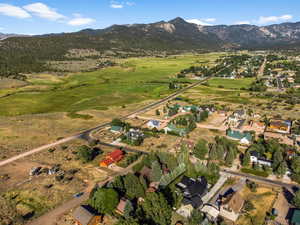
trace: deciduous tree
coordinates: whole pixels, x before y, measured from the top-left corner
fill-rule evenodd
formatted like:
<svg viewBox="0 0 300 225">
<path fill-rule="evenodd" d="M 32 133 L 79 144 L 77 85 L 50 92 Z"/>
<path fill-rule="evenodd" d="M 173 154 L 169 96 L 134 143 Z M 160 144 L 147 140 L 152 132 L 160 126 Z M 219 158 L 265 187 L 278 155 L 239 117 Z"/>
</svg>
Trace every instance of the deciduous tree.
<svg viewBox="0 0 300 225">
<path fill-rule="evenodd" d="M 89 204 L 100 213 L 103 214 L 111 214 L 115 209 L 119 201 L 118 197 L 118 193 L 114 190 L 109 188 L 99 188 L 99 189 L 95 191 L 93 195 L 89 200 Z"/>
</svg>

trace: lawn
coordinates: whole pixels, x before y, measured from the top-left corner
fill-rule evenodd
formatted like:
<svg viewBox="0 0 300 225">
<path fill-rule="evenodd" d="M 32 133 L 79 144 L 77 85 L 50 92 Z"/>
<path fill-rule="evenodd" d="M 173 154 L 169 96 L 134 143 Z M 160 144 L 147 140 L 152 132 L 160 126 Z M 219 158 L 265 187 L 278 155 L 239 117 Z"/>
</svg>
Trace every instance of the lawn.
<svg viewBox="0 0 300 225">
<path fill-rule="evenodd" d="M 208 81 L 209 86 L 214 87 L 221 87 L 227 89 L 239 89 L 244 88 L 248 89 L 253 81 L 254 81 L 254 78 L 249 78 L 233 79 L 215 78 Z"/>
<path fill-rule="evenodd" d="M 250 104 L 254 98 L 250 96 L 248 91 L 220 88 L 209 86 L 201 85 L 199 86 L 194 88 L 183 95 L 183 96 L 188 97 L 192 97 L 196 102 L 196 99 L 200 99 L 202 102 L 202 104 L 206 104 L 216 102 L 221 102 L 237 104 Z M 233 82 L 235 81 L 233 80 L 228 80 Z"/>
<path fill-rule="evenodd" d="M 221 54 L 205 54 L 197 56 L 192 55 L 180 56 L 174 56 L 167 58 L 134 58 L 119 61 L 119 66 L 104 69 L 92 72 L 73 74 L 63 77 L 54 77 L 48 74 L 44 76 L 35 76 L 29 79 L 29 85 L 21 88 L 5 89 L 0 90 L 0 95 L 5 97 L 0 98 L 0 115 L 5 116 L 12 116 L 28 114 L 36 114 L 54 112 L 76 112 L 89 109 L 101 110 L 111 106 L 120 106 L 151 99 L 156 99 L 171 93 L 168 87 L 168 83 L 174 79 L 176 73 L 185 68 L 195 65 L 201 65 L 198 63 L 205 59 L 212 63 Z"/>
</svg>

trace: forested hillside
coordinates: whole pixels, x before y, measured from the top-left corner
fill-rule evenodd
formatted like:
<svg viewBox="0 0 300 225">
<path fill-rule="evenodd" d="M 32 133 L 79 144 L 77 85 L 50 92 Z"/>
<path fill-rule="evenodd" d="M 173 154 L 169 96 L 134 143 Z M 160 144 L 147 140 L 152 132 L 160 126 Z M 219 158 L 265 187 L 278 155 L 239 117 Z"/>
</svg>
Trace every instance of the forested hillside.
<svg viewBox="0 0 300 225">
<path fill-rule="evenodd" d="M 96 56 L 99 58 L 108 54 L 117 57 L 156 55 L 162 52 L 169 54 L 179 53 L 185 51 L 193 51 L 197 52 L 214 51 L 229 49 L 242 49 L 287 48 L 298 48 L 300 41 L 300 23 L 288 23 L 263 27 L 248 25 L 239 25 L 227 26 L 223 25 L 215 26 L 202 26 L 190 23 L 180 18 L 177 18 L 168 22 L 163 21 L 150 24 L 115 25 L 105 29 L 94 30 L 88 29 L 73 33 L 52 34 L 39 36 L 25 37 L 13 37 L 0 41 L 0 76 L 3 76 L 23 79 L 22 73 L 39 72 L 53 69 L 46 64 L 50 61 L 71 60 L 79 60 L 81 59 L 67 57 L 67 53 L 73 49 L 91 49 L 100 53 Z"/>
</svg>

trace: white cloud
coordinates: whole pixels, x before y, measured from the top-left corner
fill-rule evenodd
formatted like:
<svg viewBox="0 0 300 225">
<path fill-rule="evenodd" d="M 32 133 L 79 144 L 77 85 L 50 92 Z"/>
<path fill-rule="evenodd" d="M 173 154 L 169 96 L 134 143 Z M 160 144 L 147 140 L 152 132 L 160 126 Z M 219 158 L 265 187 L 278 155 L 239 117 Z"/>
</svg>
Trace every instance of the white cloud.
<svg viewBox="0 0 300 225">
<path fill-rule="evenodd" d="M 259 24 L 265 24 L 270 23 L 281 22 L 289 20 L 290 20 L 294 17 L 291 15 L 286 14 L 288 15 L 276 16 L 266 16 L 268 17 L 263 16 L 259 17 L 259 18 L 256 22 Z"/>
<path fill-rule="evenodd" d="M 77 18 L 74 18 L 69 21 L 68 20 L 68 25 L 75 26 L 79 26 L 88 25 L 94 23 L 95 21 L 94 19 L 90 18 L 83 17 L 79 14 L 72 14 Z"/>
<path fill-rule="evenodd" d="M 7 4 L 0 4 L 0 14 L 7 16 L 9 16 L 23 19 L 26 18 L 30 18 L 31 16 L 30 14 L 23 9 L 19 7 Z"/>
<path fill-rule="evenodd" d="M 215 22 L 216 20 L 216 18 L 205 18 L 207 19 L 202 19 L 203 21 L 208 22 Z"/>
<path fill-rule="evenodd" d="M 5 29 L 2 27 L 0 27 L 1 32 L 3 30 Z"/>
<path fill-rule="evenodd" d="M 39 3 L 35 3 L 24 6 L 23 8 L 28 11 L 39 17 L 50 20 L 55 21 L 67 18 L 65 16 L 56 12 L 56 9 L 53 9 L 42 3 L 38 2 Z"/>
<path fill-rule="evenodd" d="M 111 3 L 110 7 L 116 9 L 120 9 L 124 7 L 124 5 L 119 3 Z"/>
<path fill-rule="evenodd" d="M 233 24 L 240 25 L 245 25 L 245 24 L 249 25 L 250 23 L 250 21 L 238 21 Z"/>
<path fill-rule="evenodd" d="M 204 20 L 206 19 L 189 19 L 185 21 L 188 21 L 186 22 L 197 24 L 197 25 L 208 26 L 212 25 L 213 24 L 207 23 L 208 22 Z"/>
</svg>

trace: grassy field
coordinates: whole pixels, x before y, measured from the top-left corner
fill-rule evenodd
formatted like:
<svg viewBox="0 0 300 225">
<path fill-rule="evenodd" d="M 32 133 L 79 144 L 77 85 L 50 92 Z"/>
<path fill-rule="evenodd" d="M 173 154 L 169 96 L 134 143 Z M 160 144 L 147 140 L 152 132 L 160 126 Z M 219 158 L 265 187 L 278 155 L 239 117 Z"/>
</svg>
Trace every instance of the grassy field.
<svg viewBox="0 0 300 225">
<path fill-rule="evenodd" d="M 227 79 L 219 78 L 215 78 L 208 81 L 209 86 L 214 87 L 222 87 L 228 89 L 238 89 L 245 88 L 245 89 L 249 88 L 251 84 L 255 79 L 253 78 L 234 79 Z"/>
<path fill-rule="evenodd" d="M 195 65 L 199 65 L 203 59 L 212 63 L 221 55 L 220 54 L 206 54 L 198 56 L 180 56 L 165 58 L 136 58 L 119 61 L 119 67 L 112 67 L 93 72 L 73 74 L 63 77 L 57 77 L 49 74 L 30 77 L 28 86 L 20 88 L 0 89 L 0 106 L 0 115 L 5 116 L 12 116 L 28 114 L 36 114 L 54 112 L 76 112 L 88 109 L 92 109 L 101 110 L 111 106 L 121 105 L 125 105 L 149 99 L 155 99 L 170 93 L 168 87 L 168 83 L 175 78 L 175 74 L 183 69 Z"/>
<path fill-rule="evenodd" d="M 239 217 L 239 218 L 236 224 L 239 225 L 263 225 L 265 220 L 266 212 L 267 212 L 271 209 L 273 204 L 276 197 L 276 192 L 274 191 L 270 188 L 263 187 L 259 187 L 258 189 L 257 187 L 257 192 L 252 192 L 247 188 L 246 187 L 242 194 L 244 199 L 249 201 L 253 204 L 255 209 L 250 211 L 249 213 L 246 213 Z"/>
</svg>

